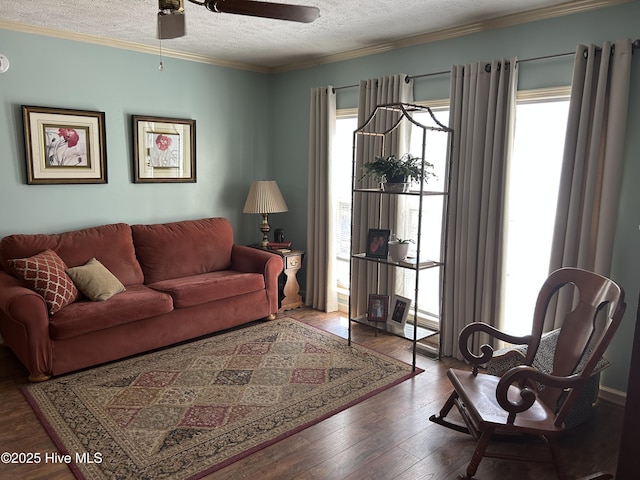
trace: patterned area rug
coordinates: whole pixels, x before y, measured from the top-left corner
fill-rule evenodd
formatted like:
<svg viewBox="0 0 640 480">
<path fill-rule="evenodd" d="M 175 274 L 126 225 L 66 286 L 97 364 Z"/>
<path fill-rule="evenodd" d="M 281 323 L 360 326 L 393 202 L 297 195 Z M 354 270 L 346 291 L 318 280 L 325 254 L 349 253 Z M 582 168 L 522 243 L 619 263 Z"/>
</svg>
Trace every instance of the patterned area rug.
<svg viewBox="0 0 640 480">
<path fill-rule="evenodd" d="M 25 387 L 23 392 L 62 454 L 71 455 L 70 468 L 78 479 L 196 479 L 223 467 L 421 372 L 404 363 L 353 344 L 349 347 L 344 339 L 289 318 L 254 325 L 190 343 Z"/>
</svg>

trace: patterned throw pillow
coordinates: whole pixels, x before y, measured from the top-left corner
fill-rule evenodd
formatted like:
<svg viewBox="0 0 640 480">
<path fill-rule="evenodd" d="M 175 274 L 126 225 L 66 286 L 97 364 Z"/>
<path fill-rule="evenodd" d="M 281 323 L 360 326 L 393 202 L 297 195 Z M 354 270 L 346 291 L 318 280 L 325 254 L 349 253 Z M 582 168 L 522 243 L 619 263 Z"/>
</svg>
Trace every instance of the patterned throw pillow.
<svg viewBox="0 0 640 480">
<path fill-rule="evenodd" d="M 42 296 L 46 303 L 51 316 L 67 305 L 73 302 L 77 297 L 79 293 L 72 280 L 66 273 L 67 266 L 61 258 L 53 251 L 49 249 L 28 258 L 16 259 L 8 261 L 18 277 L 22 279 L 27 286 Z"/>
</svg>

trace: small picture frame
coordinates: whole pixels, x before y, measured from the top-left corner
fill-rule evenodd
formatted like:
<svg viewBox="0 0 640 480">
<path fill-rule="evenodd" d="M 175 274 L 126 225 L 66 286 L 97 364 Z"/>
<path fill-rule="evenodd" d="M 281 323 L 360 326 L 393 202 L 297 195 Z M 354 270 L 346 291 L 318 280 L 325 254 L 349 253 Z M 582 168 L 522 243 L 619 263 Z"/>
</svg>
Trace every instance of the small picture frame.
<svg viewBox="0 0 640 480">
<path fill-rule="evenodd" d="M 368 301 L 367 320 L 371 322 L 386 322 L 388 317 L 389 307 L 389 296 L 381 294 L 369 294 Z"/>
<path fill-rule="evenodd" d="M 78 184 L 107 183 L 107 168 L 105 118 L 104 112 L 30 106 L 22 105 L 23 114 L 27 184 Z"/>
<path fill-rule="evenodd" d="M 388 242 L 390 235 L 390 230 L 386 229 L 369 229 L 367 237 L 366 254 L 365 252 L 366 257 L 382 259 L 386 259 L 388 255 Z"/>
<path fill-rule="evenodd" d="M 132 115 L 134 147 L 133 157 L 134 169 L 134 183 L 196 183 L 196 120 Z"/>
<path fill-rule="evenodd" d="M 395 330 L 403 331 L 404 330 L 411 305 L 411 299 L 398 295 L 393 295 L 387 321 L 387 324 Z"/>
</svg>

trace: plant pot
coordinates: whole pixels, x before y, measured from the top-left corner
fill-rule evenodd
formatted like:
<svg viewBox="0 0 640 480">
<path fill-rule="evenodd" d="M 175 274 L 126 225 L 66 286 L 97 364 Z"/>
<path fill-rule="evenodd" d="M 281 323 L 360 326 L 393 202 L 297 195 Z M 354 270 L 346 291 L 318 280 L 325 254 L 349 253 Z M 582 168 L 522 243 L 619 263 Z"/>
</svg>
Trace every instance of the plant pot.
<svg viewBox="0 0 640 480">
<path fill-rule="evenodd" d="M 388 248 L 389 256 L 391 260 L 397 262 L 401 261 L 405 259 L 407 255 L 409 247 L 409 243 L 401 243 L 392 240 L 388 242 Z"/>
<path fill-rule="evenodd" d="M 388 192 L 397 193 L 401 193 L 409 191 L 410 184 L 409 179 L 404 175 L 399 175 L 393 176 L 385 175 L 385 182 L 382 183 L 382 190 Z"/>
<path fill-rule="evenodd" d="M 409 191 L 410 183 L 408 182 L 397 183 L 393 182 L 382 182 L 382 190 L 386 192 L 397 193 L 401 193 Z"/>
</svg>

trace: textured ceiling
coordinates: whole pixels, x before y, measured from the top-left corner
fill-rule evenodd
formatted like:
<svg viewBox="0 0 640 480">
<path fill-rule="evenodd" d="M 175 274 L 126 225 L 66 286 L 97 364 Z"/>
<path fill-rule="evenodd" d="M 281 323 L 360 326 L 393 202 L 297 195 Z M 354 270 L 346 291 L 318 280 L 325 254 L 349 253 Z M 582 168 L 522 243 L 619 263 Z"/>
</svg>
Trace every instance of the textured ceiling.
<svg viewBox="0 0 640 480">
<path fill-rule="evenodd" d="M 212 13 L 205 8 L 185 1 L 187 36 L 180 38 L 162 41 L 162 49 L 168 54 L 180 52 L 202 61 L 208 60 L 266 70 L 319 61 L 331 56 L 390 44 L 399 40 L 449 29 L 472 25 L 500 17 L 532 11 L 567 3 L 550 0 L 279 0 L 280 3 L 291 3 L 316 6 L 320 9 L 320 18 L 311 24 L 306 24 L 228 14 Z M 0 27 L 41 33 L 127 47 L 158 48 L 159 42 L 156 38 L 156 15 L 158 8 L 158 0 L 0 0 Z M 590 3 L 602 6 L 606 1 L 582 0 L 568 3 L 581 7 Z"/>
</svg>

